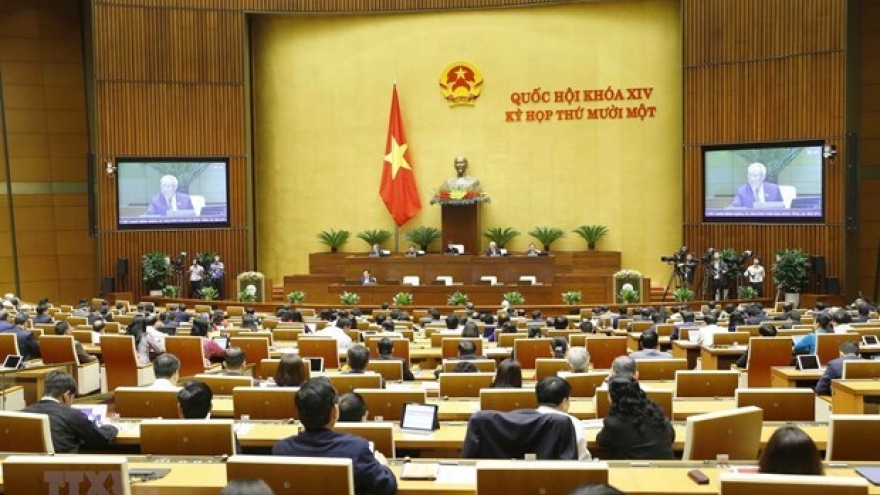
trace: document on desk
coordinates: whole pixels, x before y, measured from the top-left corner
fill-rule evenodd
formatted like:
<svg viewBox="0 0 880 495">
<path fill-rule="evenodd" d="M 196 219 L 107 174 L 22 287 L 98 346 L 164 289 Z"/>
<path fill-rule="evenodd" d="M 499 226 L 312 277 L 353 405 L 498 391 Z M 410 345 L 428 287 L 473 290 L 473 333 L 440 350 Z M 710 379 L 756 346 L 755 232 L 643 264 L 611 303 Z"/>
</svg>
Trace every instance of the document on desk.
<svg viewBox="0 0 880 495">
<path fill-rule="evenodd" d="M 436 483 L 441 484 L 467 484 L 476 485 L 476 465 L 470 465 L 441 464 L 437 473 Z"/>
</svg>

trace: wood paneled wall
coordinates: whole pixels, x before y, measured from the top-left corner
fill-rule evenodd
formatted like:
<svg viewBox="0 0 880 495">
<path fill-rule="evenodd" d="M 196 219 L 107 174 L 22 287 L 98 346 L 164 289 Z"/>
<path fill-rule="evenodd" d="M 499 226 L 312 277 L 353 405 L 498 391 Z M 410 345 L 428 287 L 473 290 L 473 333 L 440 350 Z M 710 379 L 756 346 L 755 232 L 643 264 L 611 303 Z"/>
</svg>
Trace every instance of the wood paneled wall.
<svg viewBox="0 0 880 495">
<path fill-rule="evenodd" d="M 860 188 L 859 192 L 861 229 L 858 249 L 859 257 L 859 279 L 858 286 L 865 296 L 877 300 L 880 296 L 880 288 L 876 277 L 878 266 L 878 251 L 880 247 L 880 170 L 880 25 L 877 21 L 880 17 L 880 2 L 864 0 L 861 3 L 860 21 L 858 26 L 860 30 L 861 102 L 861 111 L 859 141 Z"/>
<path fill-rule="evenodd" d="M 699 253 L 710 247 L 721 248 L 749 249 L 768 259 L 764 264 L 768 269 L 772 264 L 772 255 L 781 248 L 800 248 L 811 254 L 826 257 L 828 276 L 844 277 L 846 147 L 845 122 L 846 0 L 684 0 L 684 106 L 685 122 L 683 163 L 685 199 L 684 204 L 685 244 Z M 800 140 L 819 139 L 837 147 L 838 155 L 834 163 L 826 160 L 824 167 L 826 220 L 823 224 L 791 225 L 739 223 L 735 224 L 703 223 L 702 218 L 702 146 L 733 143 Z"/>
</svg>

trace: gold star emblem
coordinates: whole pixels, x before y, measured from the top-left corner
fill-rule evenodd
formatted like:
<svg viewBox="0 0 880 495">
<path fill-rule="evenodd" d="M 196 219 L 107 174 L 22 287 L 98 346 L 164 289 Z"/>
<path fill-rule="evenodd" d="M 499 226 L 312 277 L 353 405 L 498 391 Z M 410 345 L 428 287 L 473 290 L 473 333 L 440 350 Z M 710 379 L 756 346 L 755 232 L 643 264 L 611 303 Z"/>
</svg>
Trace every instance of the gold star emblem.
<svg viewBox="0 0 880 495">
<path fill-rule="evenodd" d="M 400 168 L 405 168 L 409 170 L 412 170 L 410 165 L 406 161 L 405 155 L 408 144 L 399 145 L 396 138 L 392 137 L 392 150 L 383 158 L 392 165 L 392 179 L 395 179 Z"/>
</svg>

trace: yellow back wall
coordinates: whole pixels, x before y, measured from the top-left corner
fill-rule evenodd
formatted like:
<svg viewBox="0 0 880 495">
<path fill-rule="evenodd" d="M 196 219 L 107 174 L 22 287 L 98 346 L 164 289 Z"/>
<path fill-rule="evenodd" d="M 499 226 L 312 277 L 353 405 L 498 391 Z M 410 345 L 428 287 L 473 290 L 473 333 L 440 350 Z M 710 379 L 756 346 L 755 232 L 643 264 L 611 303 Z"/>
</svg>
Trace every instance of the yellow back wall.
<svg viewBox="0 0 880 495">
<path fill-rule="evenodd" d="M 424 224 L 440 228 L 440 208 L 429 204 L 429 197 L 446 178 L 454 175 L 453 158 L 461 153 L 470 159 L 469 175 L 479 178 L 493 202 L 482 207 L 482 228 L 511 226 L 524 234 L 507 247 L 521 251 L 532 239 L 524 233 L 539 225 L 564 228 L 568 235 L 552 246 L 559 250 L 585 250 L 585 242 L 570 231 L 581 224 L 605 224 L 611 233 L 599 243 L 599 249 L 622 251 L 624 268 L 638 269 L 663 284 L 670 271 L 658 258 L 676 251 L 682 238 L 681 109 L 681 34 L 679 1 L 620 2 L 479 11 L 365 16 L 309 16 L 255 15 L 251 24 L 253 69 L 256 227 L 258 268 L 274 279 L 308 271 L 308 252 L 327 251 L 315 235 L 330 228 L 351 230 L 352 238 L 342 251 L 363 252 L 369 247 L 353 235 L 363 230 L 395 227 L 378 194 L 389 113 L 392 81 L 396 81 L 416 179 L 424 210 L 401 229 L 401 249 L 405 248 L 404 232 Z M 570 108 L 564 103 L 514 105 L 511 101 L 512 92 L 567 90 L 621 88 L 653 87 L 650 100 L 573 102 L 571 108 L 599 109 L 643 104 L 657 108 L 654 118 L 592 119 L 542 122 L 504 122 L 507 111 Z M 474 107 L 449 107 L 438 89 L 441 72 L 456 60 L 474 64 L 484 75 L 484 91 Z"/>
</svg>

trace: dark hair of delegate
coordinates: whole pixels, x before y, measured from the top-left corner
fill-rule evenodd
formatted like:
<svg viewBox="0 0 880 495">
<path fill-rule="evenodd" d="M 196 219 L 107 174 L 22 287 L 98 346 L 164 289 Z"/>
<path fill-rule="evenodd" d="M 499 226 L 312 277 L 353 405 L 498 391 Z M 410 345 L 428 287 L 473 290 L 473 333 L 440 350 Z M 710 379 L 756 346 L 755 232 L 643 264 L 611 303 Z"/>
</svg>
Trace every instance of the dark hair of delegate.
<svg viewBox="0 0 880 495">
<path fill-rule="evenodd" d="M 336 391 L 327 377 L 319 376 L 305 381 L 297 392 L 295 398 L 295 403 L 299 413 L 301 423 L 307 431 L 315 431 L 323 428 L 330 423 L 332 411 L 338 402 L 338 397 Z"/>
<path fill-rule="evenodd" d="M 456 363 L 453 368 L 452 372 L 459 373 L 475 373 L 479 371 L 475 364 L 467 360 L 463 360 Z"/>
<path fill-rule="evenodd" d="M 192 321 L 191 335 L 196 336 L 206 337 L 209 331 L 210 325 L 209 321 L 203 317 L 198 317 Z"/>
<path fill-rule="evenodd" d="M 495 377 L 490 388 L 522 388 L 522 368 L 518 361 L 509 358 L 503 360 L 498 366 Z"/>
<path fill-rule="evenodd" d="M 212 410 L 213 391 L 203 382 L 190 380 L 178 392 L 177 397 L 183 418 L 190 419 L 205 419 Z"/>
<path fill-rule="evenodd" d="M 370 352 L 368 348 L 362 345 L 354 345 L 347 350 L 348 365 L 351 369 L 359 371 L 365 370 L 369 362 Z"/>
<path fill-rule="evenodd" d="M 126 333 L 134 337 L 135 347 L 137 348 L 146 331 L 146 326 L 144 317 L 141 315 L 136 315 L 128 325 L 127 324 Z"/>
<path fill-rule="evenodd" d="M 627 495 L 623 492 L 610 485 L 602 483 L 592 483 L 590 484 L 582 485 L 569 492 L 568 495 Z"/>
<path fill-rule="evenodd" d="M 274 379 L 276 386 L 300 386 L 305 379 L 305 365 L 303 359 L 294 354 L 283 354 L 279 361 Z"/>
<path fill-rule="evenodd" d="M 553 357 L 557 359 L 564 359 L 566 352 L 568 349 L 568 340 L 564 337 L 558 336 L 552 338 L 550 345 L 554 355 Z"/>
<path fill-rule="evenodd" d="M 762 453 L 759 463 L 759 472 L 769 474 L 824 475 L 822 463 L 818 450 L 813 440 L 800 428 L 792 426 L 784 426 L 777 429 L 772 435 Z"/>
<path fill-rule="evenodd" d="M 346 422 L 359 422 L 363 420 L 367 410 L 366 404 L 360 394 L 353 392 L 349 392 L 339 396 L 339 421 Z"/>
<path fill-rule="evenodd" d="M 392 340 L 386 337 L 384 337 L 378 341 L 377 346 L 378 353 L 381 355 L 392 355 L 393 351 L 394 344 Z"/>
<path fill-rule="evenodd" d="M 640 433 L 647 434 L 661 432 L 667 428 L 668 421 L 662 409 L 655 403 L 649 399 L 636 380 L 629 377 L 613 377 L 608 384 L 611 406 L 609 412 L 609 417 L 614 416 L 633 424 Z"/>
</svg>

